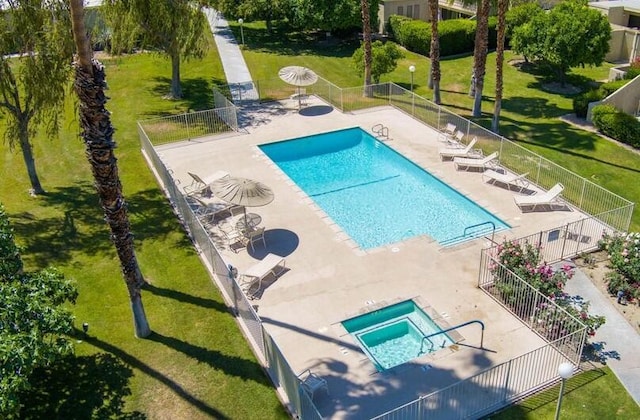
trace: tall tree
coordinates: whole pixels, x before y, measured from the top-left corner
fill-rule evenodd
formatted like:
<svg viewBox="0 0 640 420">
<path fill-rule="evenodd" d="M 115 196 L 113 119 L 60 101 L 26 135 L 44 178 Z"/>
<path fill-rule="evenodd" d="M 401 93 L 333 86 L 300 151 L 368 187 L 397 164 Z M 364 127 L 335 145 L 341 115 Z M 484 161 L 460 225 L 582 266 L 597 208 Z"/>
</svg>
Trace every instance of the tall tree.
<svg viewBox="0 0 640 420">
<path fill-rule="evenodd" d="M 381 75 L 394 71 L 397 67 L 397 61 L 405 56 L 402 51 L 394 42 L 387 42 L 383 44 L 381 41 L 374 41 L 372 44 L 372 57 L 371 76 L 375 84 L 379 83 Z M 361 76 L 364 74 L 364 46 L 362 45 L 353 53 L 352 58 L 356 69 Z"/>
<path fill-rule="evenodd" d="M 364 90 L 365 96 L 372 96 L 372 92 L 370 87 L 371 83 L 372 54 L 371 37 L 370 13 L 369 10 L 369 0 L 361 0 L 361 11 L 363 26 L 363 46 L 364 52 L 363 56 L 364 62 Z"/>
<path fill-rule="evenodd" d="M 84 15 L 83 0 L 71 0 L 73 36 L 77 51 L 77 58 L 74 63 L 75 73 L 74 89 L 79 98 L 81 132 L 86 148 L 86 155 L 91 167 L 100 202 L 111 231 L 111 237 L 116 249 L 129 295 L 133 314 L 135 336 L 146 337 L 151 333 L 146 317 L 141 296 L 141 288 L 145 282 L 139 267 L 135 253 L 133 239 L 118 171 L 117 160 L 114 153 L 115 144 L 112 138 L 114 130 L 111 124 L 110 115 L 105 106 L 107 99 L 104 93 L 106 86 L 104 66 L 98 61 L 94 59 L 83 21 Z"/>
<path fill-rule="evenodd" d="M 36 368 L 50 366 L 73 351 L 72 343 L 67 336 L 73 332 L 73 316 L 65 306 L 66 302 L 75 303 L 77 292 L 75 285 L 56 270 L 51 268 L 36 272 L 28 272 L 24 270 L 19 248 L 15 243 L 12 229 L 2 205 L 0 205 L 0 299 L 2 303 L 0 307 L 0 418 L 17 418 L 20 410 L 19 393 L 30 388 L 30 375 Z"/>
<path fill-rule="evenodd" d="M 486 70 L 486 61 L 488 49 L 488 21 L 490 10 L 490 0 L 478 0 L 477 19 L 474 54 L 474 62 L 473 73 L 470 90 L 470 95 L 474 97 L 474 102 L 472 114 L 475 117 L 480 117 L 482 113 L 481 107 L 484 82 L 484 78 Z"/>
<path fill-rule="evenodd" d="M 131 32 L 131 26 L 119 24 L 126 15 L 130 21 L 139 23 L 136 29 L 138 35 L 141 48 L 160 51 L 170 58 L 172 69 L 171 88 L 169 98 L 182 98 L 182 92 L 180 81 L 180 64 L 182 60 L 190 58 L 203 58 L 207 45 L 205 34 L 208 29 L 207 21 L 202 11 L 202 2 L 195 1 L 157 0 L 105 0 L 106 17 L 112 28 Z M 118 35 L 113 41 L 132 42 L 136 41 L 137 37 Z M 114 51 L 130 50 L 133 45 L 120 45 L 114 44 Z"/>
<path fill-rule="evenodd" d="M 492 122 L 492 132 L 499 133 L 499 121 L 501 109 L 501 103 L 503 95 L 503 75 L 504 55 L 506 31 L 506 16 L 509 5 L 509 0 L 498 0 L 498 11 L 497 34 L 496 63 L 496 82 L 495 95 L 494 112 Z"/>
<path fill-rule="evenodd" d="M 431 67 L 428 86 L 433 90 L 433 100 L 435 104 L 441 104 L 440 85 L 441 74 L 440 67 L 440 48 L 438 27 L 439 15 L 439 5 L 438 0 L 429 0 L 429 4 L 431 25 L 430 64 L 431 62 Z"/>
<path fill-rule="evenodd" d="M 56 135 L 58 128 L 58 117 L 64 102 L 66 85 L 70 70 L 68 64 L 71 58 L 72 48 L 67 6 L 63 0 L 54 0 L 46 2 L 35 0 L 5 0 L 0 3 L 0 81 L 0 111 L 7 117 L 5 137 L 10 147 L 18 146 L 21 150 L 30 182 L 32 194 L 41 194 L 45 192 L 41 184 L 36 167 L 32 141 L 39 127 L 44 126 L 49 137 Z"/>
</svg>

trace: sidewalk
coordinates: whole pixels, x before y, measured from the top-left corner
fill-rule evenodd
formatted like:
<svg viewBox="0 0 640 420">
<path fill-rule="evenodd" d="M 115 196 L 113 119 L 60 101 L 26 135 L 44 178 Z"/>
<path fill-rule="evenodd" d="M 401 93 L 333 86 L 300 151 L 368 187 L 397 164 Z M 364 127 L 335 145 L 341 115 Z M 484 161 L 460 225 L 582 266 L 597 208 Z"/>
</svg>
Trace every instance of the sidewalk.
<svg viewBox="0 0 640 420">
<path fill-rule="evenodd" d="M 219 53 L 223 66 L 227 82 L 230 88 L 233 102 L 240 106 L 248 102 L 251 103 L 258 100 L 259 96 L 251 77 L 251 75 L 241 52 L 238 44 L 232 32 L 229 28 L 228 23 L 217 11 L 211 8 L 204 8 L 203 10 L 211 28 Z"/>
<path fill-rule="evenodd" d="M 636 352 L 640 347 L 640 337 L 635 330 L 600 291 L 593 284 L 587 276 L 576 267 L 574 277 L 567 282 L 565 291 L 571 295 L 577 295 L 590 302 L 590 313 L 606 316 L 606 323 L 598 329 L 593 342 L 602 345 L 601 354 L 608 355 L 606 362 L 635 401 L 640 404 L 640 359 Z"/>
</svg>

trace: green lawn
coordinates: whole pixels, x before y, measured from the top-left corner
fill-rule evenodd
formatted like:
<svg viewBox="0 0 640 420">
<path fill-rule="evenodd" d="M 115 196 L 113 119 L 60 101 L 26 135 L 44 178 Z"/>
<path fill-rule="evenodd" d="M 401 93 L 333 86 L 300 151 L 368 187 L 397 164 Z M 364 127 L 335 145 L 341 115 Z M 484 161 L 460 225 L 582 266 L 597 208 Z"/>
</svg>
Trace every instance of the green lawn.
<svg viewBox="0 0 640 420">
<path fill-rule="evenodd" d="M 146 415 L 150 418 L 209 418 L 258 419 L 287 417 L 266 377 L 239 330 L 141 156 L 135 121 L 212 107 L 211 86 L 224 84 L 224 75 L 214 47 L 202 61 L 189 61 L 181 67 L 185 100 L 171 101 L 162 98 L 169 90 L 170 63 L 167 59 L 147 54 L 105 60 L 111 100 L 108 104 L 115 127 L 120 173 L 129 208 L 140 265 L 151 286 L 142 296 L 154 335 L 146 340 L 135 339 L 126 291 L 92 183 L 74 112 L 75 101 L 70 98 L 60 135 L 55 139 L 39 135 L 34 141 L 36 164 L 47 195 L 32 199 L 27 193 L 29 186 L 20 151 L 2 148 L 0 197 L 16 230 L 17 241 L 25 247 L 24 256 L 28 269 L 55 265 L 79 284 L 80 296 L 74 310 L 78 325 L 89 322 L 89 336 L 77 344 L 78 359 L 66 362 L 60 371 L 45 373 L 25 404 L 31 417 L 84 418 L 101 406 L 101 412 L 120 418 Z M 502 131 L 541 153 L 568 166 L 633 200 L 640 196 L 638 182 L 626 182 L 626 177 L 636 175 L 640 158 L 598 137 L 571 130 L 554 118 L 570 111 L 570 98 L 540 91 L 536 76 L 508 67 Z M 275 78 L 279 67 L 292 64 L 305 64 L 341 87 L 357 86 L 360 82 L 349 66 L 354 43 L 327 45 L 312 49 L 272 38 L 267 38 L 257 25 L 245 24 L 246 56 L 254 78 Z M 466 94 L 471 58 L 443 61 L 443 99 L 446 106 L 466 116 L 471 102 Z M 410 63 L 418 68 L 415 81 L 418 93 L 429 96 L 425 84 L 428 61 L 409 53 L 396 71 L 384 78 L 408 87 Z M 598 80 L 606 76 L 606 68 L 580 70 L 587 76 Z M 636 211 L 633 228 L 637 230 L 640 225 Z M 53 406 L 62 394 L 64 405 Z M 487 114 L 491 103 L 484 103 Z M 604 382 L 596 378 L 594 386 Z M 103 356 L 104 351 L 116 357 Z"/>
<path fill-rule="evenodd" d="M 97 199 L 73 109 L 74 100 L 70 99 L 60 135 L 56 138 L 38 137 L 34 142 L 37 168 L 47 195 L 32 199 L 27 193 L 29 186 L 21 154 L 6 147 L 2 148 L 0 195 L 14 228 L 28 267 L 37 269 L 53 264 L 78 283 L 80 294 L 74 311 L 77 329 L 84 322 L 89 322 L 89 337 L 75 346 L 80 359 L 67 363 L 63 372 L 43 375 L 40 388 L 24 401 L 32 418 L 89 418 L 91 412 L 100 406 L 103 413 L 143 413 L 150 418 L 196 419 L 201 418 L 257 419 L 288 418 L 270 382 L 245 341 L 220 294 L 216 289 L 142 157 L 136 125 L 136 120 L 212 107 L 211 86 L 225 82 L 217 52 L 213 48 L 203 61 L 190 61 L 181 67 L 185 100 L 171 101 L 162 98 L 169 90 L 170 64 L 167 59 L 148 54 L 105 60 L 110 100 L 107 105 L 112 114 L 120 173 L 129 208 L 139 263 L 146 278 L 153 286 L 142 293 L 146 312 L 154 334 L 147 340 L 134 339 L 131 310 L 119 266 Z M 64 395 L 62 407 L 55 407 L 55 397 Z M 117 358 L 98 356 L 96 352 L 109 352 Z"/>
</svg>

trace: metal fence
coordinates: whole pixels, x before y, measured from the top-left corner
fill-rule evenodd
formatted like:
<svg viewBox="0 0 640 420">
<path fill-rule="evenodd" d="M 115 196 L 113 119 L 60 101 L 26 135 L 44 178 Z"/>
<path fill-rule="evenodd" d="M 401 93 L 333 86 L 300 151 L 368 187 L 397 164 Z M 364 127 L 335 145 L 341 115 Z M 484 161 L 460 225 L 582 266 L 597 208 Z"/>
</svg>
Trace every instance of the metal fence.
<svg viewBox="0 0 640 420">
<path fill-rule="evenodd" d="M 254 309 L 251 302 L 246 296 L 230 272 L 230 267 L 218 251 L 207 230 L 195 213 L 189 203 L 176 184 L 172 176 L 172 171 L 166 167 L 156 152 L 151 142 L 140 126 L 139 131 L 142 150 L 157 179 L 161 184 L 178 217 L 193 241 L 198 246 L 202 258 L 208 266 L 212 274 L 213 279 L 225 300 L 232 309 L 240 325 L 242 330 L 262 365 L 265 366 L 274 385 L 282 390 L 286 396 L 286 402 L 292 412 L 297 414 L 300 418 L 313 420 L 322 418 L 312 401 L 306 393 L 302 392 L 297 375 L 292 370 L 274 341 L 264 329 L 260 318 Z"/>
<path fill-rule="evenodd" d="M 477 145 L 486 155 L 498 151 L 500 165 L 509 170 L 519 174 L 527 174 L 528 181 L 543 189 L 549 189 L 558 182 L 564 186 L 562 197 L 566 201 L 618 231 L 627 231 L 631 222 L 634 204 L 620 196 L 507 139 L 452 112 L 402 87 L 390 82 L 363 87 L 341 88 L 320 77 L 317 83 L 304 89 L 306 93 L 315 95 L 344 112 L 348 112 L 377 106 L 390 105 L 408 114 L 431 127 L 441 131 L 449 122 L 465 134 L 465 138 L 477 138 Z M 261 101 L 284 99 L 295 93 L 297 89 L 278 79 L 269 79 L 256 83 Z"/>
<path fill-rule="evenodd" d="M 557 367 L 568 360 L 563 353 L 558 351 L 556 343 L 551 343 L 530 352 L 488 369 L 431 394 L 424 396 L 404 405 L 374 418 L 373 420 L 439 419 L 454 419 L 477 418 L 490 414 L 530 394 L 546 387 L 558 381 Z"/>
<path fill-rule="evenodd" d="M 145 133 L 147 137 L 155 146 L 169 143 L 193 139 L 227 132 L 238 131 L 237 110 L 234 105 L 227 101 L 222 94 L 214 91 L 214 99 L 216 102 L 216 107 L 220 103 L 228 106 L 208 110 L 169 116 L 139 121 L 138 125 Z"/>
</svg>

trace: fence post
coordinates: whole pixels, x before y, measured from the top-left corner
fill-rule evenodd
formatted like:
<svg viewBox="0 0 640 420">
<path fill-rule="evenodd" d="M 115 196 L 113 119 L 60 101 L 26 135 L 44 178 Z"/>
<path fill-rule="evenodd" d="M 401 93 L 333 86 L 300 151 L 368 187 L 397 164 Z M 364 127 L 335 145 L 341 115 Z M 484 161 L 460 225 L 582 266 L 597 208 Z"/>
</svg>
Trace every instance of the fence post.
<svg viewBox="0 0 640 420">
<path fill-rule="evenodd" d="M 189 124 L 187 116 L 189 114 L 185 113 L 184 116 L 186 129 L 187 131 L 187 140 L 190 141 L 191 139 L 190 131 L 189 128 Z"/>
<path fill-rule="evenodd" d="M 540 186 L 539 180 L 540 176 L 541 165 L 542 161 L 542 157 L 540 156 L 539 155 L 538 164 L 536 179 L 536 185 Z"/>
</svg>

